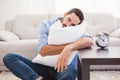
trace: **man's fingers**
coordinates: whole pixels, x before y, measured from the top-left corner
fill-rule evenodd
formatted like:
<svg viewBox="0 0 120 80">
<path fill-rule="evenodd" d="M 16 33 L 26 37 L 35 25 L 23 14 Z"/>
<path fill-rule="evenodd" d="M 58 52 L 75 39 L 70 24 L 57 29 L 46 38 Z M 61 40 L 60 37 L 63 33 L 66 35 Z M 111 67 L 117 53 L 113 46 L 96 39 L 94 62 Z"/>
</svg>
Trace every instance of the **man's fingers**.
<svg viewBox="0 0 120 80">
<path fill-rule="evenodd" d="M 67 69 L 68 58 L 69 60 L 68 56 L 67 58 L 65 57 L 61 57 L 63 58 L 59 58 L 55 66 L 55 70 L 57 70 L 57 72 L 61 72 L 65 69 Z"/>
<path fill-rule="evenodd" d="M 55 65 L 55 70 L 57 70 L 58 69 L 59 59 L 58 59 Z"/>
<path fill-rule="evenodd" d="M 60 63 L 60 59 L 58 59 L 56 68 L 58 73 L 59 71 L 60 73 L 60 66 L 61 68 Z"/>
<path fill-rule="evenodd" d="M 68 59 L 70 58 L 66 58 L 64 61 L 64 69 L 67 69 Z"/>
<path fill-rule="evenodd" d="M 56 62 L 55 70 L 56 68 L 57 72 L 61 72 L 63 70 L 64 66 L 63 64 L 64 64 L 62 59 L 58 59 L 57 64 Z"/>
<path fill-rule="evenodd" d="M 59 60 L 57 68 L 57 72 L 60 72 L 60 67 L 61 69 L 60 62 Z"/>
<path fill-rule="evenodd" d="M 60 69 L 61 73 L 64 69 L 64 66 L 61 66 L 61 71 Z"/>
</svg>

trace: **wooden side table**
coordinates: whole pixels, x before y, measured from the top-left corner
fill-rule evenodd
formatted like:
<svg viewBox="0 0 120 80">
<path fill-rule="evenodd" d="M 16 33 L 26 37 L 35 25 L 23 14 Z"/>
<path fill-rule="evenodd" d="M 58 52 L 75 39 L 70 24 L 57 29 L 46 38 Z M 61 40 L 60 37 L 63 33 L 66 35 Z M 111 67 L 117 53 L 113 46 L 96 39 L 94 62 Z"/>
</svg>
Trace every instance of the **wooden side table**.
<svg viewBox="0 0 120 80">
<path fill-rule="evenodd" d="M 78 80 L 90 80 L 90 65 L 120 65 L 120 47 L 108 47 L 107 49 L 103 50 L 97 47 L 91 47 L 93 48 L 80 50 L 77 52 L 79 52 L 78 55 L 79 55 L 78 68 Z"/>
</svg>

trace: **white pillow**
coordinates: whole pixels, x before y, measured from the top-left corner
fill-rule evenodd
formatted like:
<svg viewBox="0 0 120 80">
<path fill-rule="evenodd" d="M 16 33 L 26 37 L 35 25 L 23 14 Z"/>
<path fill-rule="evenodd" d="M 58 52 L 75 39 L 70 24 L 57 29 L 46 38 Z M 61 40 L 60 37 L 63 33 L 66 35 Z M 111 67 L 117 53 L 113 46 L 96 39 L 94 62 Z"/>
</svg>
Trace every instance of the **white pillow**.
<svg viewBox="0 0 120 80">
<path fill-rule="evenodd" d="M 48 44 L 59 45 L 73 42 L 79 39 L 85 31 L 87 25 L 85 24 L 87 23 L 80 24 L 82 25 L 74 26 L 75 27 L 71 26 L 63 28 L 61 23 L 62 22 L 58 21 L 56 22 L 51 26 L 48 38 Z M 48 56 L 42 57 L 39 53 L 32 61 L 35 63 L 37 63 L 52 67 L 54 67 L 59 56 L 60 55 Z M 68 65 L 70 64 L 76 54 L 76 51 L 72 51 L 74 52 L 71 52 L 70 59 L 69 57 Z"/>
<path fill-rule="evenodd" d="M 1 32 L 0 30 L 0 40 L 3 41 L 7 41 L 20 40 L 20 38 L 18 36 L 11 32 L 6 30 L 2 30 Z"/>
<path fill-rule="evenodd" d="M 111 33 L 110 36 L 115 37 L 116 37 L 120 38 L 120 28 L 116 30 Z"/>
<path fill-rule="evenodd" d="M 54 67 L 55 67 L 55 63 L 56 63 L 59 56 L 59 54 L 57 55 L 51 56 L 47 56 L 43 57 L 39 54 L 31 61 L 34 63 L 42 64 L 47 66 Z M 73 58 L 77 53 L 78 52 L 74 51 L 70 53 L 72 54 L 71 55 L 68 61 L 68 66 L 70 64 Z"/>
<path fill-rule="evenodd" d="M 52 44 L 59 45 L 73 42 L 79 39 L 85 31 L 87 26 L 87 25 L 84 21 L 82 24 L 74 26 L 64 27 L 65 28 L 61 27 L 61 26 L 60 22 L 59 22 L 55 23 L 55 24 L 51 26 L 48 38 L 48 44 Z"/>
</svg>

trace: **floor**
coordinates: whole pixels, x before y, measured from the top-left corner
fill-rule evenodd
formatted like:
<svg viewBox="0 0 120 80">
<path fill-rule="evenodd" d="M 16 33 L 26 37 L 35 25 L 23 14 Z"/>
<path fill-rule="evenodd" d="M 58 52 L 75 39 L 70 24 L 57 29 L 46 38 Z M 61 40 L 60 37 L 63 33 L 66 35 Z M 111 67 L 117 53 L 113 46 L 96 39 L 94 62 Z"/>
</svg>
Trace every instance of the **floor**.
<svg viewBox="0 0 120 80">
<path fill-rule="evenodd" d="M 120 71 L 91 71 L 90 74 L 90 80 L 120 80 Z M 0 80 L 22 80 L 16 77 L 10 72 L 1 72 L 0 75 Z"/>
</svg>

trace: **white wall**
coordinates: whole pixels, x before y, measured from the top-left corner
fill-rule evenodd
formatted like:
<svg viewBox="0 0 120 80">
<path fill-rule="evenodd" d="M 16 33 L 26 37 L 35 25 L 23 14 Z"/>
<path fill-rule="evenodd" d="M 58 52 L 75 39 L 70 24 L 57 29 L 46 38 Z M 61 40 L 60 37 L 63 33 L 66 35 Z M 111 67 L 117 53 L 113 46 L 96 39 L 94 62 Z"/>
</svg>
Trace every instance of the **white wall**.
<svg viewBox="0 0 120 80">
<path fill-rule="evenodd" d="M 12 20 L 16 15 L 25 14 L 33 14 L 48 13 L 53 13 L 54 11 L 54 7 L 55 9 L 54 4 L 54 0 L 50 1 L 52 0 L 0 0 L 0 30 L 4 29 L 6 19 L 7 20 Z"/>
<path fill-rule="evenodd" d="M 0 30 L 3 29 L 4 29 L 6 19 L 7 20 L 12 20 L 16 15 L 25 14 L 32 14 L 49 13 L 63 13 L 74 7 L 80 8 L 83 12 L 108 12 L 113 14 L 118 17 L 120 17 L 120 0 L 0 0 Z"/>
<path fill-rule="evenodd" d="M 55 12 L 58 13 L 62 13 L 69 10 L 70 9 L 75 7 L 79 8 L 84 12 L 108 12 L 113 14 L 116 15 L 118 10 L 119 10 L 120 6 L 118 9 L 118 5 L 120 5 L 120 1 L 118 4 L 118 0 L 68 0 L 70 1 L 66 0 L 62 1 L 64 0 L 56 0 L 56 5 Z M 65 7 L 61 7 L 61 5 L 63 6 Z"/>
<path fill-rule="evenodd" d="M 12 19 L 15 15 L 20 14 L 22 14 L 25 10 L 26 9 L 21 6 L 22 2 L 21 1 L 23 0 L 17 0 L 19 1 L 13 0 L 0 0 L 0 29 L 3 29 L 4 28 L 4 24 L 6 20 L 8 20 Z M 26 12 L 25 11 L 25 13 L 26 13 Z"/>
<path fill-rule="evenodd" d="M 117 13 L 117 17 L 120 17 L 120 0 L 117 0 L 117 6 L 118 8 Z"/>
</svg>

